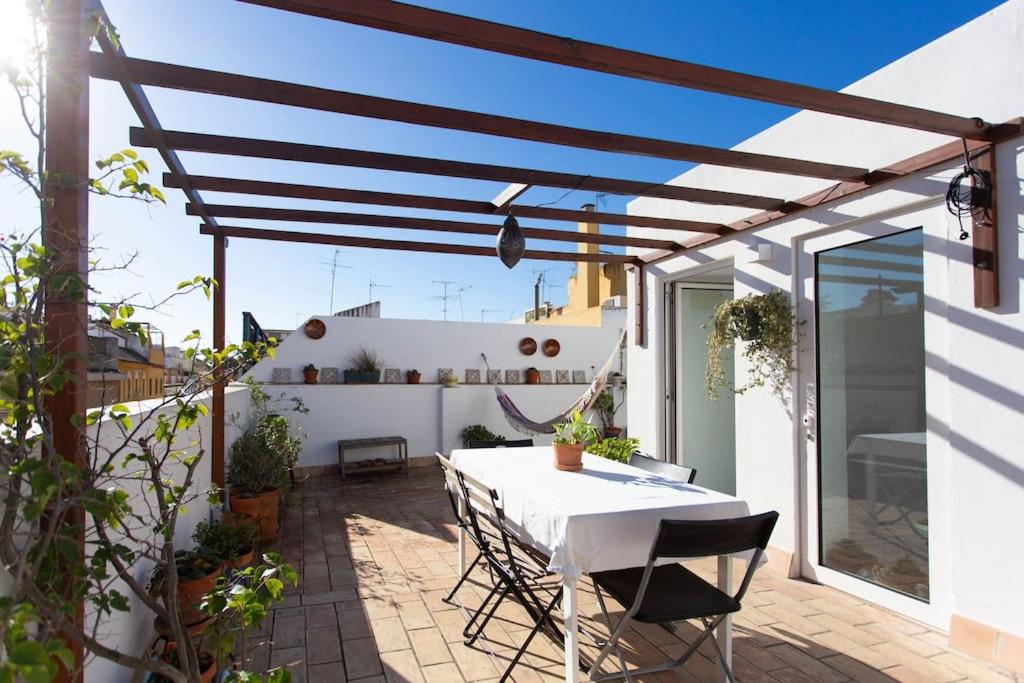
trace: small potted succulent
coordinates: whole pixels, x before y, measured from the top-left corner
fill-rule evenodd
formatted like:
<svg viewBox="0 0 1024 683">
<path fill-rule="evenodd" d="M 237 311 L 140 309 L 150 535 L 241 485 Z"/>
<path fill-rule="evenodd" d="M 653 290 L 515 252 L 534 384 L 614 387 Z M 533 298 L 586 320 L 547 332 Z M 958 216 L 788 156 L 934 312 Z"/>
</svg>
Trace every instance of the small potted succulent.
<svg viewBox="0 0 1024 683">
<path fill-rule="evenodd" d="M 535 367 L 531 367 L 526 370 L 525 374 L 526 384 L 540 384 L 540 374 L 539 370 Z"/>
<path fill-rule="evenodd" d="M 319 372 L 315 365 L 311 364 L 307 364 L 303 369 L 304 380 L 305 384 L 317 384 L 318 372 Z"/>
<path fill-rule="evenodd" d="M 383 363 L 379 355 L 374 351 L 365 347 L 362 347 L 350 356 L 349 360 L 351 367 L 344 370 L 344 379 L 346 384 L 376 384 L 380 382 L 381 368 Z"/>
<path fill-rule="evenodd" d="M 597 428 L 585 420 L 579 409 L 574 409 L 570 417 L 566 422 L 554 425 L 556 436 L 553 442 L 553 450 L 556 468 L 563 471 L 576 472 L 582 470 L 582 455 L 585 448 L 599 440 L 599 436 Z"/>
<path fill-rule="evenodd" d="M 419 384 L 421 379 L 421 373 L 416 369 L 411 369 L 406 372 L 407 380 L 407 384 Z"/>
</svg>

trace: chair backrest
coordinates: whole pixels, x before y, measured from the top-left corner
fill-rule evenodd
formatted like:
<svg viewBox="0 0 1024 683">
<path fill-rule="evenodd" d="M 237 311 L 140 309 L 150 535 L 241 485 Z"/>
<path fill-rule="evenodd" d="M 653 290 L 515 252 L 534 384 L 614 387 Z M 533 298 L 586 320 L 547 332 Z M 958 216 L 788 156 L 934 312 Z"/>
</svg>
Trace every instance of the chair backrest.
<svg viewBox="0 0 1024 683">
<path fill-rule="evenodd" d="M 751 550 L 764 551 L 778 518 L 778 512 L 773 511 L 746 517 L 715 520 L 661 520 L 657 537 L 651 549 L 651 559 L 668 558 L 689 558 L 736 553 Z"/>
<path fill-rule="evenodd" d="M 468 449 L 497 448 L 505 448 L 532 447 L 534 444 L 532 439 L 494 441 L 486 440 L 472 440 L 465 442 L 464 446 Z"/>
<path fill-rule="evenodd" d="M 693 483 L 698 472 L 693 468 L 668 463 L 640 453 L 635 451 L 630 457 L 629 465 L 635 467 L 651 472 L 676 481 L 680 481 L 686 483 Z"/>
<path fill-rule="evenodd" d="M 464 499 L 464 494 L 458 471 L 450 460 L 437 451 L 435 454 L 441 466 L 444 479 L 444 487 L 450 501 L 457 524 L 461 527 L 465 527 L 468 522 L 460 510 L 458 502 Z"/>
</svg>

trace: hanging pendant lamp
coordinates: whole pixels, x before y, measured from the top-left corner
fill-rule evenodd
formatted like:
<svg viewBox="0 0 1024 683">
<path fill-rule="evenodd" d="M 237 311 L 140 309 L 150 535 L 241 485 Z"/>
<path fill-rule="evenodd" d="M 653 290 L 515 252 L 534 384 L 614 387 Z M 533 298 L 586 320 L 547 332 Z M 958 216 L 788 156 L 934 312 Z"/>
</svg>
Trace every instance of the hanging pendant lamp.
<svg viewBox="0 0 1024 683">
<path fill-rule="evenodd" d="M 497 244 L 496 249 L 498 257 L 507 268 L 511 269 L 520 261 L 525 249 L 525 239 L 517 221 L 510 211 L 497 237 Z"/>
</svg>

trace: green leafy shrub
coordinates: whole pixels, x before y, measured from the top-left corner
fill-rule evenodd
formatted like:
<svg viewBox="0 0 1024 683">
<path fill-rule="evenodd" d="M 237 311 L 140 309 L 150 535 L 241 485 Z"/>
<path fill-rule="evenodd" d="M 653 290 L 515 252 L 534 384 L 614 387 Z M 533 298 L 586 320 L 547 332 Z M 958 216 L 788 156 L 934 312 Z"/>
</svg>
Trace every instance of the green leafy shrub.
<svg viewBox="0 0 1024 683">
<path fill-rule="evenodd" d="M 587 447 L 588 453 L 623 463 L 628 463 L 631 455 L 635 452 L 639 450 L 640 439 L 633 437 L 631 438 L 607 438 L 600 441 Z"/>
<path fill-rule="evenodd" d="M 259 534 L 257 526 L 240 520 L 232 524 L 203 521 L 197 525 L 192 537 L 201 547 L 207 548 L 223 561 L 235 560 L 253 549 Z"/>
<path fill-rule="evenodd" d="M 272 489 L 285 487 L 289 481 L 288 471 L 297 462 L 302 440 L 289 435 L 288 422 L 282 415 L 271 414 L 263 417 L 254 428 L 247 429 L 231 446 L 227 480 L 232 489 L 246 496 L 255 496 Z"/>
<path fill-rule="evenodd" d="M 464 446 L 468 443 L 474 441 L 492 441 L 503 442 L 507 439 L 501 435 L 497 435 L 493 433 L 483 425 L 477 424 L 465 427 L 461 432 L 461 436 Z"/>
<path fill-rule="evenodd" d="M 566 422 L 554 425 L 556 436 L 553 442 L 558 445 L 575 445 L 580 444 L 588 446 L 596 442 L 600 437 L 597 428 L 585 419 L 579 409 L 574 409 L 570 417 Z"/>
</svg>

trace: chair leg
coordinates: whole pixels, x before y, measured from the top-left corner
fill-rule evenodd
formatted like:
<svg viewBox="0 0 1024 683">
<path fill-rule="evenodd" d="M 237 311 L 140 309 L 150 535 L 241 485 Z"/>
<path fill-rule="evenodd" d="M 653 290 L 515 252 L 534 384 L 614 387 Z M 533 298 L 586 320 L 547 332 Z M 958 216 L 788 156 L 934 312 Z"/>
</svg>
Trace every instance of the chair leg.
<svg viewBox="0 0 1024 683">
<path fill-rule="evenodd" d="M 718 661 L 727 678 L 730 683 L 736 683 L 734 676 L 718 643 L 716 638 L 712 637 L 710 639 L 718 655 Z M 706 620 L 702 619 L 709 633 L 712 632 L 715 626 L 709 624 Z M 717 620 L 713 623 L 717 626 Z"/>
<path fill-rule="evenodd" d="M 632 676 L 628 669 L 626 661 L 623 652 L 616 639 L 613 646 L 619 661 L 620 666 L 627 683 L 632 683 Z M 611 626 L 611 619 L 600 587 L 595 583 L 595 592 L 606 623 Z M 593 667 L 591 671 L 596 671 Z"/>
<path fill-rule="evenodd" d="M 464 637 L 469 638 L 474 625 L 479 617 L 487 608 L 491 600 L 499 590 L 503 588 L 508 589 L 501 583 L 497 583 L 490 591 L 478 608 L 474 612 L 463 630 Z"/>
<path fill-rule="evenodd" d="M 624 614 L 616 626 L 612 627 L 610 617 L 602 603 L 602 608 L 606 617 L 610 631 L 609 638 L 595 659 L 589 671 L 590 680 L 594 680 L 604 660 L 613 649 L 618 647 L 617 642 L 622 633 L 625 629 L 630 618 L 630 613 Z M 595 587 L 600 597 L 600 592 L 595 581 Z"/>
<path fill-rule="evenodd" d="M 463 632 L 465 637 L 464 644 L 468 646 L 473 644 L 479 637 L 495 613 L 497 609 L 508 594 L 511 586 L 505 585 L 484 618 L 470 636 L 468 632 L 472 626 L 475 619 L 480 614 L 479 610 Z M 481 607 L 481 612 L 486 605 L 486 602 Z"/>
<path fill-rule="evenodd" d="M 508 678 L 511 672 L 527 649 L 535 635 L 542 627 L 546 620 L 550 618 L 551 613 L 554 607 L 560 602 L 563 590 L 560 588 L 552 600 L 543 611 L 531 630 L 527 637 L 514 656 L 500 679 L 498 683 L 504 683 Z"/>
<path fill-rule="evenodd" d="M 479 552 L 477 556 L 469 565 L 454 587 L 447 596 L 443 598 L 443 602 L 450 604 L 452 603 L 455 595 L 483 557 L 483 553 Z"/>
</svg>

